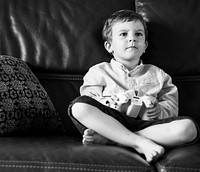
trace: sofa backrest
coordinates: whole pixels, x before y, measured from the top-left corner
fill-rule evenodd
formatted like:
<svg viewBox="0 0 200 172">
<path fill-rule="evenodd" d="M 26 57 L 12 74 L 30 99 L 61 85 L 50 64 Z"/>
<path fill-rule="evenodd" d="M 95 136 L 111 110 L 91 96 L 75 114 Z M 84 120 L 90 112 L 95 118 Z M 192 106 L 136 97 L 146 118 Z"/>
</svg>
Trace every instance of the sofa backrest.
<svg viewBox="0 0 200 172">
<path fill-rule="evenodd" d="M 76 130 L 67 115 L 67 107 L 70 101 L 79 95 L 79 88 L 82 83 L 82 78 L 90 66 L 102 61 L 110 61 L 110 56 L 104 48 L 101 36 L 101 32 L 103 23 L 111 13 L 117 10 L 124 9 L 134 10 L 134 0 L 47 0 L 0 0 L 0 54 L 6 54 L 24 60 L 28 64 L 44 86 L 65 124 L 69 135 L 75 135 Z"/>
<path fill-rule="evenodd" d="M 79 88 L 82 83 L 82 78 L 89 68 L 91 66 L 97 63 L 110 60 L 110 56 L 104 49 L 101 37 L 101 32 L 103 23 L 108 16 L 116 10 L 125 9 L 135 10 L 142 14 L 148 21 L 149 39 L 148 37 L 149 46 L 146 52 L 142 58 L 144 62 L 154 64 L 162 68 L 172 76 L 174 82 L 178 87 L 179 91 L 180 109 L 180 115 L 188 115 L 193 117 L 200 125 L 200 118 L 199 114 L 200 110 L 200 48 L 200 25 L 199 21 L 200 15 L 200 2 L 197 0 L 188 1 L 176 0 L 177 1 L 167 0 L 164 1 L 156 0 L 93 0 L 0 0 L 0 54 L 10 55 L 23 60 L 30 66 L 41 82 L 50 96 L 56 108 L 61 115 L 67 129 L 69 135 L 74 135 L 79 134 L 67 116 L 67 107 L 70 101 L 79 95 Z"/>
</svg>

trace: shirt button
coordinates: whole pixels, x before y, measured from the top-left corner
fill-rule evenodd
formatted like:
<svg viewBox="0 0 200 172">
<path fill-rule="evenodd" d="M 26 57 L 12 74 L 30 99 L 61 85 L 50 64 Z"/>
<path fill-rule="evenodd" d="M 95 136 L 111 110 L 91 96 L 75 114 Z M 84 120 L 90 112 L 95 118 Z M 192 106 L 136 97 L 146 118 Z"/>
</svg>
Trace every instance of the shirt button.
<svg viewBox="0 0 200 172">
<path fill-rule="evenodd" d="M 128 73 L 128 77 L 131 77 L 131 75 L 132 74 Z"/>
</svg>

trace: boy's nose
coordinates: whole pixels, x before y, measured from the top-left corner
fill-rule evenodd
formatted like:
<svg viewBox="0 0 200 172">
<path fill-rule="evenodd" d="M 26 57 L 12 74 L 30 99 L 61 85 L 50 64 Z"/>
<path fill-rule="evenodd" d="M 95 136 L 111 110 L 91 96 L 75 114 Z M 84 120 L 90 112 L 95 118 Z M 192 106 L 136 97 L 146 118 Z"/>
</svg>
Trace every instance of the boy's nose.
<svg viewBox="0 0 200 172">
<path fill-rule="evenodd" d="M 131 34 L 129 37 L 129 42 L 135 42 L 136 41 L 136 37 L 135 36 Z"/>
<path fill-rule="evenodd" d="M 129 42 L 135 42 L 136 40 L 136 38 L 134 36 L 129 38 Z"/>
</svg>

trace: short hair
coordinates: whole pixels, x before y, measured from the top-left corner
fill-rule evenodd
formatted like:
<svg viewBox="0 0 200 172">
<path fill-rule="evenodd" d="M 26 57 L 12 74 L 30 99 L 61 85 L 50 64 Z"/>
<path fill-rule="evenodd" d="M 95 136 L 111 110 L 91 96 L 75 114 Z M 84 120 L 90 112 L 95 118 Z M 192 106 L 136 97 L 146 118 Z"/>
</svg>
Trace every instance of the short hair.
<svg viewBox="0 0 200 172">
<path fill-rule="evenodd" d="M 148 32 L 145 20 L 143 18 L 141 15 L 131 10 L 119 10 L 114 13 L 105 21 L 102 32 L 102 36 L 104 41 L 111 41 L 112 39 L 112 26 L 116 23 L 121 21 L 122 22 L 139 21 L 141 22 L 144 28 L 145 36 L 145 40 L 147 40 L 148 34 Z"/>
</svg>

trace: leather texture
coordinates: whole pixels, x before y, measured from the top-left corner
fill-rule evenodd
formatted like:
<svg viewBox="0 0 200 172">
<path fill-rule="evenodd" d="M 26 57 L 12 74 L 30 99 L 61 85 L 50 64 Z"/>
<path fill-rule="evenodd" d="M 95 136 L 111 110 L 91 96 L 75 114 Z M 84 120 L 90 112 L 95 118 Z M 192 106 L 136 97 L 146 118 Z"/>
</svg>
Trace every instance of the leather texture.
<svg viewBox="0 0 200 172">
<path fill-rule="evenodd" d="M 103 43 L 101 37 L 101 32 L 103 23 L 111 13 L 117 10 L 124 9 L 136 10 L 144 15 L 148 19 L 149 37 L 149 46 L 143 58 L 143 62 L 154 64 L 162 68 L 173 77 L 174 82 L 178 87 L 179 91 L 180 109 L 180 115 L 188 115 L 192 117 L 200 124 L 200 119 L 199 115 L 200 109 L 199 103 L 200 99 L 200 68 L 199 45 L 200 33 L 199 14 L 200 2 L 197 0 L 189 1 L 175 0 L 156 0 L 152 1 L 148 0 L 65 0 L 0 0 L 0 54 L 4 54 L 16 57 L 21 59 L 29 65 L 40 81 L 49 95 L 54 105 L 61 117 L 66 130 L 65 134 L 9 136 L 0 138 L 0 172 L 43 172 L 79 171 L 112 172 L 116 171 L 125 172 L 171 172 L 200 171 L 200 145 L 197 143 L 169 150 L 166 153 L 156 164 L 149 164 L 139 155 L 133 150 L 128 148 L 105 145 L 99 145 L 83 146 L 81 142 L 81 136 L 67 115 L 67 109 L 68 105 L 73 99 L 79 95 L 79 88 L 82 83 L 82 77 L 91 66 L 97 63 L 110 60 L 110 56 L 103 47 Z"/>
<path fill-rule="evenodd" d="M 152 1 L 146 0 L 136 0 L 136 11 L 143 14 L 148 22 L 149 40 L 149 46 L 145 54 L 144 59 L 146 63 L 151 63 L 155 64 L 165 70 L 174 77 L 196 76 L 200 76 L 200 70 L 199 66 L 200 62 L 199 48 L 200 44 L 199 39 L 200 39 L 200 35 L 199 31 L 200 27 L 199 19 L 200 13 L 199 9 L 200 5 L 200 2 L 196 0 L 192 1 L 186 1 L 178 0 L 175 2 L 171 0 L 165 0 L 161 1 L 157 0 Z"/>
<path fill-rule="evenodd" d="M 66 108 L 70 101 L 79 95 L 79 88 L 82 83 L 82 78 L 83 76 L 90 66 L 102 61 L 110 61 L 110 56 L 104 48 L 101 36 L 101 32 L 104 20 L 113 12 L 120 9 L 134 9 L 134 1 L 130 0 L 125 1 L 123 0 L 96 1 L 90 0 L 66 0 L 46 0 L 42 1 L 38 0 L 0 0 L 0 54 L 10 55 L 23 60 L 29 65 L 42 83 L 49 94 L 64 123 L 69 134 L 74 135 L 78 135 L 79 134 L 70 120 L 66 115 Z"/>
<path fill-rule="evenodd" d="M 101 61 L 109 60 L 108 54 L 104 49 L 101 34 L 102 26 L 105 19 L 114 11 L 125 8 L 128 9 L 133 9 L 133 2 L 129 0 L 125 2 L 122 0 L 117 0 L 117 2 L 113 0 L 105 1 L 82 0 L 82 3 L 78 0 L 45 0 L 41 2 L 40 0 L 2 0 L 0 2 L 1 20 L 0 20 L 1 54 L 13 55 L 14 56 L 22 59 L 34 67 L 37 73 L 50 73 L 75 74 L 79 73 L 82 74 L 86 72 L 91 65 Z"/>
<path fill-rule="evenodd" d="M 112 172 L 117 171 L 125 172 L 129 171 L 134 172 L 140 171 L 145 172 L 153 171 L 153 167 L 146 162 L 140 158 L 140 156 L 127 149 L 114 146 L 94 145 L 88 146 L 84 146 L 79 139 L 72 137 L 67 137 L 56 135 L 37 136 L 33 136 L 13 137 L 7 137 L 1 138 L 0 147 L 0 172 L 33 172 L 40 171 L 49 172 L 56 171 L 54 172 L 71 171 L 95 171 L 97 172 L 108 171 Z M 1 148 L 5 148 L 6 145 L 6 151 Z"/>
<path fill-rule="evenodd" d="M 199 171 L 200 165 L 199 166 L 200 148 L 200 144 L 198 143 L 196 143 L 196 144 L 188 146 L 185 146 L 170 150 L 165 155 L 156 165 L 158 171 L 161 172 L 192 172 Z"/>
</svg>

